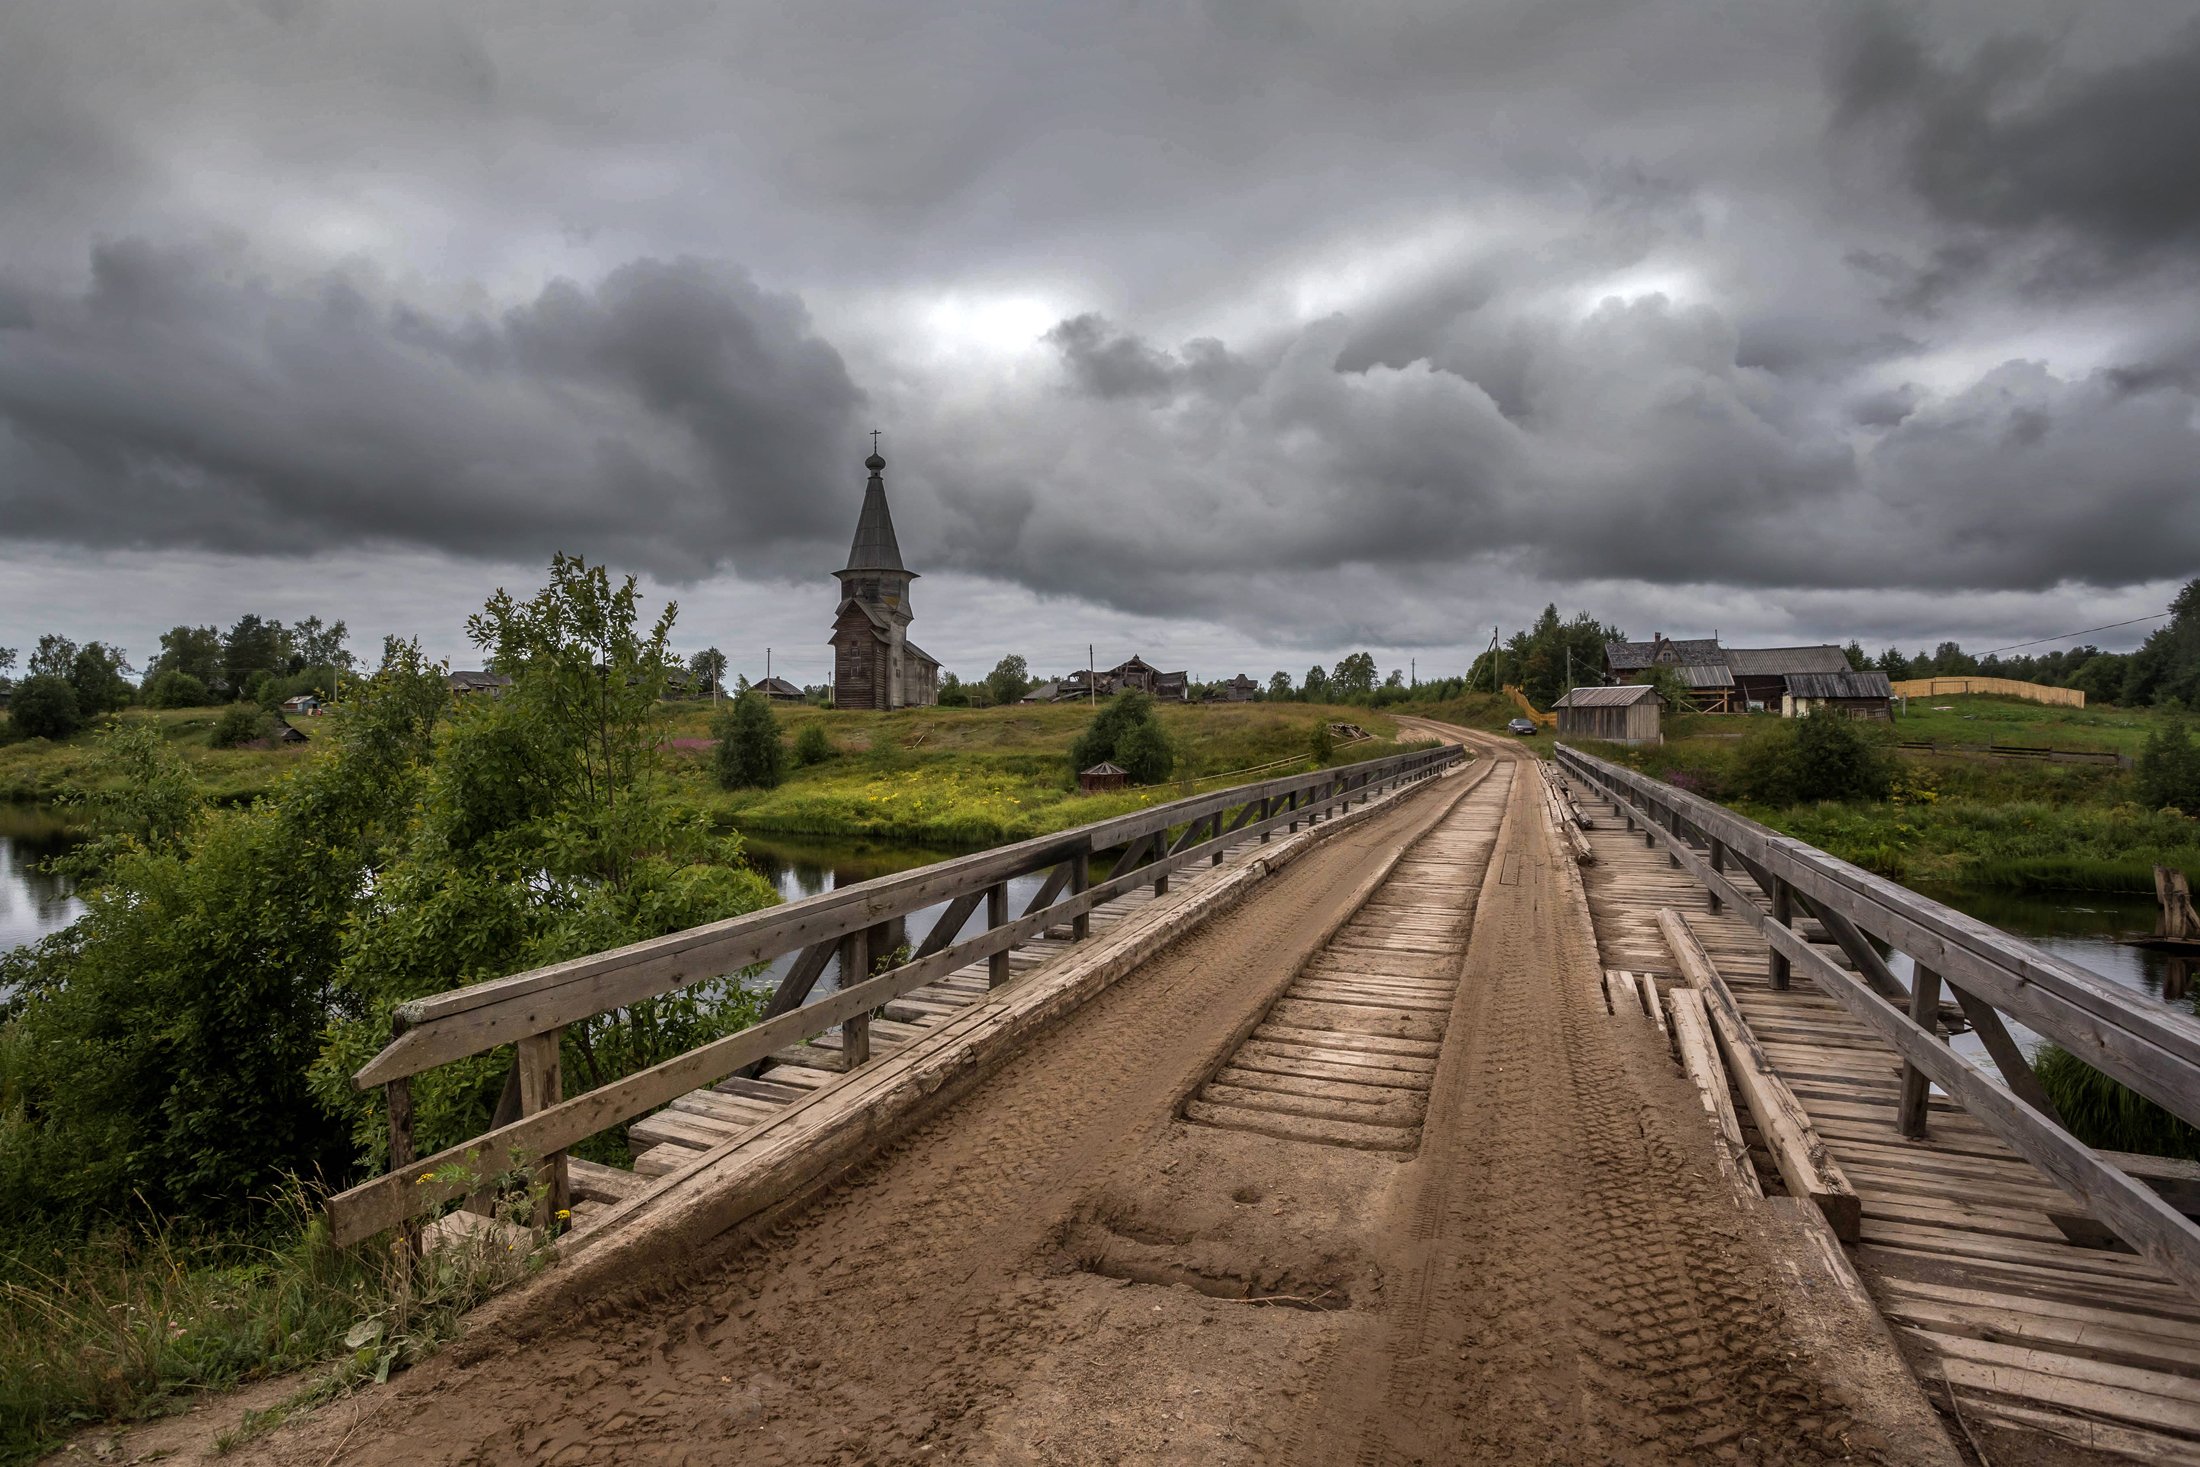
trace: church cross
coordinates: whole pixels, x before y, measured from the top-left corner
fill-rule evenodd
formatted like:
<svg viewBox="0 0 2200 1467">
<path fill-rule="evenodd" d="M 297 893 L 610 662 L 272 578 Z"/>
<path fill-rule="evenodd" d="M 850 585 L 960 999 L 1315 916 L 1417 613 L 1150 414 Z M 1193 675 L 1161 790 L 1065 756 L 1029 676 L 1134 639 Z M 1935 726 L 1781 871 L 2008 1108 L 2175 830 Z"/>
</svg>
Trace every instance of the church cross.
<svg viewBox="0 0 2200 1467">
<path fill-rule="evenodd" d="M 881 434 L 881 430 L 871 430 L 870 436 L 873 438 L 873 453 L 877 454 Z"/>
</svg>

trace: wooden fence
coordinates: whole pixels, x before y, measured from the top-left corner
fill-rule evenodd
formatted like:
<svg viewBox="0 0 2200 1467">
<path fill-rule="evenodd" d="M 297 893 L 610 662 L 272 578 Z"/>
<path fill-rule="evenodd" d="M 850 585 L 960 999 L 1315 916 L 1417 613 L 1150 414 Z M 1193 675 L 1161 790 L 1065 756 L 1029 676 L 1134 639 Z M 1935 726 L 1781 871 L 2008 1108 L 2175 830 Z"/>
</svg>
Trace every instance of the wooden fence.
<svg viewBox="0 0 2200 1467">
<path fill-rule="evenodd" d="M 2067 750 L 2048 747 L 1996 744 L 1940 744 L 1932 740 L 1899 740 L 1896 746 L 1905 751 L 1945 756 L 1976 757 L 2006 760 L 2087 764 L 2105 767 L 2130 768 L 2133 763 L 2132 757 L 2111 751 Z"/>
<path fill-rule="evenodd" d="M 2200 1296 L 2200 1229 L 2155 1190 L 2070 1134 L 2002 1019 L 2005 1014 L 2189 1122 L 2200 1125 L 2200 1022 L 2191 1013 L 2148 1001 L 2008 934 L 1671 785 L 1560 745 L 1555 754 L 1563 770 L 1618 806 L 1627 822 L 1708 888 L 1714 911 L 1725 902 L 1768 939 L 1772 986 L 1785 989 L 1795 968 L 1878 1032 L 1904 1059 L 1897 1121 L 1906 1135 L 1922 1135 L 1930 1081 L 2091 1209 L 2100 1222 Z M 1956 1054 L 1941 1038 L 1941 989 L 1947 987 L 1998 1069 L 1999 1079 Z M 1852 974 L 1818 950 L 1798 928 L 1803 917 L 1813 917 L 1862 975 Z M 1768 913 L 1724 875 L 1730 862 L 1746 870 L 1771 901 Z M 1916 981 L 1907 985 L 1890 970 L 1880 946 L 1912 957 Z"/>
<path fill-rule="evenodd" d="M 1891 686 L 1894 696 L 1923 698 L 1975 694 L 2010 696 L 2049 705 L 2081 708 L 2085 707 L 2085 695 L 2081 690 L 2051 686 L 2005 678 L 1976 676 L 1946 676 L 1893 681 Z"/>
<path fill-rule="evenodd" d="M 1465 754 L 1455 743 L 1214 792 L 847 887 L 649 941 L 411 1001 L 394 1009 L 391 1042 L 353 1077 L 357 1088 L 383 1087 L 388 1112 L 389 1154 L 386 1174 L 331 1197 L 327 1211 L 334 1239 L 345 1245 L 419 1217 L 475 1190 L 479 1173 L 529 1168 L 544 1180 L 543 1218 L 565 1205 L 564 1151 L 586 1138 L 758 1064 L 774 1051 L 841 1026 L 848 1065 L 867 1063 L 870 1016 L 889 1001 L 983 958 L 995 986 L 1007 980 L 1009 949 L 1065 924 L 1075 940 L 1088 936 L 1091 909 L 1143 884 L 1164 892 L 1171 873 L 1200 861 L 1220 862 L 1229 845 L 1320 820 L 1382 791 L 1438 774 Z M 565 1026 L 796 952 L 757 1025 L 570 1098 L 564 1096 L 559 1058 Z M 429 1157 L 415 1156 L 410 1076 L 506 1045 L 516 1045 L 518 1118 Z M 905 962 L 873 975 L 887 925 L 944 902 L 945 908 Z M 1045 878 L 1021 915 L 1010 915 L 1009 881 L 1043 872 Z M 842 978 L 838 990 L 813 1000 L 812 990 L 837 957 Z M 1090 880 L 1095 860 L 1114 856 L 1106 880 Z"/>
</svg>

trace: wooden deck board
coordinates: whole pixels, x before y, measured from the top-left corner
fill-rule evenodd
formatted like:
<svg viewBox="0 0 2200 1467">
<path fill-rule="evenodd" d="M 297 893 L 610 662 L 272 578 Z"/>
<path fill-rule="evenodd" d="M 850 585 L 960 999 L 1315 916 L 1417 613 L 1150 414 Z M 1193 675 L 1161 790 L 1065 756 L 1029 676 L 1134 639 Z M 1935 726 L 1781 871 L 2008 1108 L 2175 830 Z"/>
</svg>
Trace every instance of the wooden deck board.
<svg viewBox="0 0 2200 1467">
<path fill-rule="evenodd" d="M 1980 1124 L 1934 1091 L 1924 1140 L 1904 1139 L 1894 1125 L 1901 1064 L 1895 1052 L 1833 1000 L 1802 981 L 1787 991 L 1771 987 L 1763 940 L 1731 913 L 1710 914 L 1704 891 L 1636 833 L 1625 831 L 1609 803 L 1582 797 L 1596 862 L 1583 870 L 1604 965 L 1609 969 L 1671 971 L 1672 959 L 1655 919 L 1661 906 L 1681 912 L 1730 987 L 1746 1022 L 1857 1190 L 1863 1205 L 1862 1243 L 1853 1252 L 1868 1288 L 1928 1380 L 1946 1379 L 1965 1409 L 2008 1430 L 2035 1431 L 2126 1455 L 2200 1463 L 2200 1304 L 2151 1262 L 2127 1252 L 2077 1247 L 2049 1220 L 2048 1211 L 2083 1212 L 2082 1206 Z M 1736 885 L 1769 907 L 1745 873 Z"/>
</svg>

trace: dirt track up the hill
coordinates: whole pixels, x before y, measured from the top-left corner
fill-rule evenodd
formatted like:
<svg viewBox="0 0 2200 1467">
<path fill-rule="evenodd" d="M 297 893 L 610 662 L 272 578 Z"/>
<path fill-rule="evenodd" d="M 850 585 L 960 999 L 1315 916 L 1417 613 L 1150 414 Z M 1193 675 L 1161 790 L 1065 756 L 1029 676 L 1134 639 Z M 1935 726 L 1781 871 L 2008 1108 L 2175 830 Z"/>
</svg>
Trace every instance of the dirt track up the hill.
<svg viewBox="0 0 2200 1467">
<path fill-rule="evenodd" d="M 1535 766 L 1494 747 L 1489 773 L 1451 778 L 1313 849 L 1233 910 L 1126 977 L 853 1177 L 766 1229 L 737 1230 L 676 1276 L 647 1281 L 515 1345 L 480 1340 L 354 1402 L 329 1407 L 230 1460 L 312 1464 L 687 1462 L 1335 1463 L 1938 1460 L 1924 1444 L 1890 1444 L 1882 1403 L 1852 1383 L 1851 1352 L 1797 1301 L 1771 1230 L 1734 1207 L 1713 1169 L 1701 1107 L 1644 1026 L 1607 1017 L 1580 882 L 1543 818 Z M 1343 975 L 1381 967 L 1374 918 L 1427 940 L 1419 969 L 1366 983 L 1404 1019 L 1340 1017 L 1322 1038 L 1323 1003 L 1356 1004 Z M 1301 1097 L 1359 1108 L 1366 1122 L 1334 1127 Z M 1284 1117 L 1275 1125 L 1206 1123 L 1222 1110 Z"/>
</svg>

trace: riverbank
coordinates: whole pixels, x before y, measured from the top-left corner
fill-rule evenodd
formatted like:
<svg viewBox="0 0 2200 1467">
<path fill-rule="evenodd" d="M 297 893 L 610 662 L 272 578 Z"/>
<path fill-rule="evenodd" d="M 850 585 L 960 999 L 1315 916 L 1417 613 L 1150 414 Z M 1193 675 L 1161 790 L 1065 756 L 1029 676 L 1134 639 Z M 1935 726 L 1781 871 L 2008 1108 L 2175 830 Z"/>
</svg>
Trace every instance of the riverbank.
<svg viewBox="0 0 2200 1467">
<path fill-rule="evenodd" d="M 2200 871 L 2200 819 L 2143 807 L 2132 771 L 2098 765 L 1976 758 L 1890 749 L 1896 778 L 1887 800 L 1769 805 L 1742 797 L 1739 770 L 1743 743 L 1777 719 L 1685 715 L 1669 719 L 1663 746 L 1631 749 L 1594 745 L 1598 754 L 1669 780 L 1873 872 L 1914 886 L 2149 894 L 2156 863 Z M 2003 697 L 1940 698 L 1895 720 L 1895 739 L 2131 752 L 2173 715 L 2153 710 L 2053 708 Z"/>
</svg>

